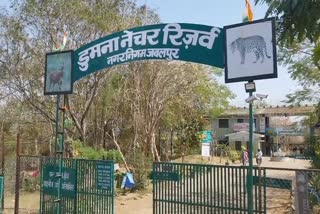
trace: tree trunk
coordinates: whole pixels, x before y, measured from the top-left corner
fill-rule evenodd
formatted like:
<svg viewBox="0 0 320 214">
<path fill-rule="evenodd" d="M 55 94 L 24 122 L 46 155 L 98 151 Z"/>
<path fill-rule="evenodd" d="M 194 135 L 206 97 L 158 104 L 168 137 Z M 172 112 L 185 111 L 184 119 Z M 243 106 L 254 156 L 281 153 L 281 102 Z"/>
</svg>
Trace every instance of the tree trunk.
<svg viewBox="0 0 320 214">
<path fill-rule="evenodd" d="M 153 154 L 154 152 L 154 159 L 158 162 L 160 161 L 160 157 L 156 146 L 155 139 L 155 133 L 153 130 L 151 137 L 151 141 L 152 147 L 154 151 Z"/>
<path fill-rule="evenodd" d="M 128 172 L 130 171 L 125 158 L 118 143 L 117 144 L 117 140 L 116 140 L 114 131 L 112 128 L 112 135 L 113 141 L 117 148 L 122 158 L 125 165 L 125 167 Z"/>
</svg>

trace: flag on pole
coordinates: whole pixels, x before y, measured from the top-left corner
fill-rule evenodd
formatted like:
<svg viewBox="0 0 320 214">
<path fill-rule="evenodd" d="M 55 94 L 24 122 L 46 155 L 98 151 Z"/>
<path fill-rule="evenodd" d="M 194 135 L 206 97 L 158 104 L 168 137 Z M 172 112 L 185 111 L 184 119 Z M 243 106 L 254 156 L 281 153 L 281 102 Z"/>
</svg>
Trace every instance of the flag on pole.
<svg viewBox="0 0 320 214">
<path fill-rule="evenodd" d="M 60 51 L 64 50 L 65 46 L 66 46 L 67 38 L 67 33 L 65 32 L 64 31 L 62 43 L 59 47 L 58 42 L 54 42 L 54 46 L 55 46 L 53 50 L 56 51 Z"/>
<path fill-rule="evenodd" d="M 243 19 L 243 22 L 249 22 L 247 21 L 251 22 L 253 19 L 253 14 L 249 0 L 245 0 L 246 6 Z"/>
<path fill-rule="evenodd" d="M 65 32 L 64 31 L 63 42 L 61 49 L 64 49 L 67 41 L 67 33 Z"/>
</svg>

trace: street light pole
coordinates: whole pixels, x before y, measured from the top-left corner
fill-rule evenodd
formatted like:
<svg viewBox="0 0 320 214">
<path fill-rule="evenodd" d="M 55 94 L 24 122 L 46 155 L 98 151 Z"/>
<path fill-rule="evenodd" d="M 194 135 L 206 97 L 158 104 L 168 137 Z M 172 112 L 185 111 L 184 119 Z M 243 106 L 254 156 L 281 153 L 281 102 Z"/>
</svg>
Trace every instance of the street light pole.
<svg viewBox="0 0 320 214">
<path fill-rule="evenodd" d="M 253 186 L 253 114 L 252 103 L 254 102 L 250 102 L 249 105 L 249 164 L 247 180 L 248 196 L 248 208 L 249 214 L 253 214 L 253 190 L 252 192 Z M 249 92 L 249 96 L 251 97 L 253 93 L 254 92 Z"/>
<path fill-rule="evenodd" d="M 161 160 L 161 130 L 159 126 L 158 131 L 158 136 L 159 150 L 159 154 Z"/>
<path fill-rule="evenodd" d="M 248 212 L 249 214 L 253 214 L 253 190 L 252 192 L 253 186 L 253 119 L 253 101 L 257 99 L 257 97 L 252 95 L 254 91 L 255 93 L 256 89 L 254 81 L 250 81 L 244 85 L 247 93 L 249 93 L 249 98 L 246 99 L 246 102 L 249 103 L 249 149 L 248 147 L 249 153 L 249 165 L 247 175 L 247 188 L 248 196 L 247 194 L 248 200 Z"/>
<path fill-rule="evenodd" d="M 170 152 L 171 156 L 171 159 L 170 160 L 174 159 L 173 158 L 173 141 L 172 143 L 173 139 L 172 140 L 173 136 L 173 130 L 171 127 L 170 134 L 170 139 L 171 153 Z"/>
</svg>

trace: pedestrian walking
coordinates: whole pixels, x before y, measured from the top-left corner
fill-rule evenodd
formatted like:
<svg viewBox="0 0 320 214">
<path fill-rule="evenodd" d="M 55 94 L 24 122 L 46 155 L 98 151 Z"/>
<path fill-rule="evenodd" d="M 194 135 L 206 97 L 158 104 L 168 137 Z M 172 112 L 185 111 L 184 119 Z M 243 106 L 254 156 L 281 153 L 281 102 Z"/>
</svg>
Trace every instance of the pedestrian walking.
<svg viewBox="0 0 320 214">
<path fill-rule="evenodd" d="M 260 166 L 262 162 L 262 157 L 263 155 L 261 150 L 259 148 L 258 151 L 256 155 L 256 161 L 257 165 L 259 165 Z"/>
<path fill-rule="evenodd" d="M 243 150 L 242 155 L 242 162 L 243 166 L 246 166 L 248 162 L 248 154 L 247 150 Z"/>
</svg>

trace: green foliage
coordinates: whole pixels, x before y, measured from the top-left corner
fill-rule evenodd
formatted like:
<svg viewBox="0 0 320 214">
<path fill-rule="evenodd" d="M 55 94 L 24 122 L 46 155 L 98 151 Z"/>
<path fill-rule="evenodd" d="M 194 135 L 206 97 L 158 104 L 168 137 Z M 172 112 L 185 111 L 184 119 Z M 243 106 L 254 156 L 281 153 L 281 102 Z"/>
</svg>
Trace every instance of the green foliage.
<svg viewBox="0 0 320 214">
<path fill-rule="evenodd" d="M 286 44 L 291 43 L 295 40 L 301 42 L 308 38 L 311 42 L 318 41 L 320 34 L 320 28 L 315 26 L 319 26 L 320 12 L 320 1 L 308 0 L 272 0 L 255 0 L 256 4 L 259 3 L 266 3 L 269 7 L 265 17 L 271 16 L 275 16 L 277 19 L 277 32 L 280 41 Z"/>
<path fill-rule="evenodd" d="M 136 150 L 135 157 L 131 165 L 133 174 L 135 181 L 135 189 L 144 189 L 148 186 L 150 177 L 150 174 L 152 170 L 153 157 L 146 155 L 141 151 Z"/>
<path fill-rule="evenodd" d="M 203 125 L 200 121 L 194 120 L 189 121 L 191 122 L 186 121 L 185 123 L 181 123 L 177 129 L 177 146 L 184 146 L 187 151 L 191 149 L 199 147 L 200 141 L 198 133 L 203 129 Z"/>
<path fill-rule="evenodd" d="M 72 143 L 73 147 L 73 148 L 76 152 L 75 151 L 77 157 L 86 159 L 99 160 L 104 159 L 109 160 L 113 160 L 116 162 L 121 162 L 122 160 L 122 158 L 120 152 L 117 150 L 112 150 L 106 151 L 102 149 L 96 149 L 92 147 L 86 146 L 85 147 L 84 143 L 78 140 Z"/>
<path fill-rule="evenodd" d="M 315 173 L 311 175 L 310 181 L 310 185 L 313 191 L 311 191 L 310 195 L 309 193 L 310 199 L 310 203 L 312 206 L 317 205 L 318 205 L 318 198 L 313 194 L 312 194 L 313 192 L 317 194 L 318 195 L 320 191 L 320 177 L 319 173 Z"/>
<path fill-rule="evenodd" d="M 105 160 L 113 160 L 118 163 L 118 162 L 122 162 L 122 158 L 120 152 L 118 150 L 114 150 L 114 149 L 112 150 L 104 151 L 103 155 Z"/>
<path fill-rule="evenodd" d="M 320 99 L 320 75 L 319 68 L 320 50 L 319 46 L 320 30 L 319 26 L 320 14 L 320 1 L 304 0 L 284 0 L 280 1 L 268 0 L 255 0 L 256 3 L 265 3 L 269 6 L 266 16 L 275 16 L 277 21 L 277 38 L 280 49 L 280 60 L 284 63 L 289 65 L 289 71 L 293 79 L 297 80 L 302 87 L 303 88 L 287 96 L 289 103 L 294 103 L 299 104 L 302 102 L 314 102 L 318 103 Z"/>
<path fill-rule="evenodd" d="M 70 129 L 74 127 L 74 124 L 72 120 L 68 118 L 65 120 L 65 127 L 66 129 Z"/>
<path fill-rule="evenodd" d="M 40 176 L 33 177 L 31 176 L 27 176 L 29 177 L 25 177 L 24 180 L 23 185 L 23 189 L 27 192 L 34 192 L 40 189 Z"/>
<path fill-rule="evenodd" d="M 73 148 L 76 154 L 76 157 L 80 157 L 80 158 L 96 160 L 104 158 L 103 157 L 103 152 L 102 150 L 98 150 L 92 147 L 86 146 L 85 147 L 84 143 L 78 140 L 72 143 Z"/>
<path fill-rule="evenodd" d="M 235 161 L 240 160 L 240 155 L 238 151 L 234 150 L 229 150 L 229 156 L 230 160 L 234 163 Z"/>
<path fill-rule="evenodd" d="M 320 146 L 319 141 L 320 143 L 320 137 L 318 136 L 311 136 L 313 137 L 308 137 L 307 136 L 306 141 L 309 142 L 309 145 L 305 153 L 305 156 L 309 158 L 310 158 L 312 167 L 316 169 L 320 169 Z"/>
<path fill-rule="evenodd" d="M 313 62 L 318 68 L 320 71 L 320 44 L 316 44 L 318 45 L 314 48 L 313 61 Z"/>
</svg>

